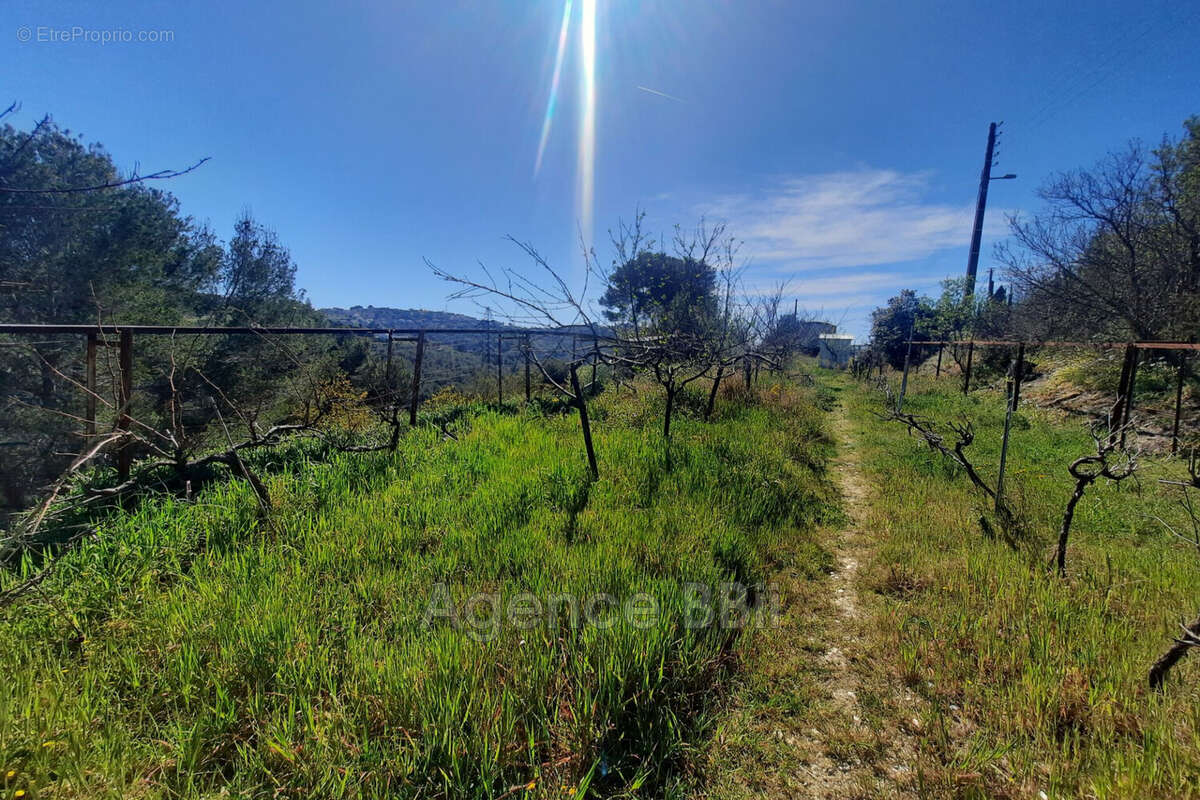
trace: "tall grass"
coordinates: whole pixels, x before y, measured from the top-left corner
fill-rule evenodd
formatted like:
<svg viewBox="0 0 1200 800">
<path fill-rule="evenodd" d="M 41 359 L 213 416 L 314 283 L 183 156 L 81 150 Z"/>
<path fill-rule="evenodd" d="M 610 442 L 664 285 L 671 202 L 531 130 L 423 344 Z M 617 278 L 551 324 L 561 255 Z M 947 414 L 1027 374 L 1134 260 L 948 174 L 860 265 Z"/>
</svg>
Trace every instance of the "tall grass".
<svg viewBox="0 0 1200 800">
<path fill-rule="evenodd" d="M 660 795 L 675 792 L 743 633 L 718 626 L 687 627 L 684 584 L 763 580 L 775 554 L 811 546 L 807 531 L 832 509 L 832 492 L 822 472 L 827 443 L 820 410 L 797 388 L 724 399 L 720 416 L 709 425 L 684 416 L 667 451 L 653 426 L 640 425 L 650 400 L 607 393 L 595 402 L 601 480 L 589 482 L 575 418 L 471 409 L 456 417 L 457 441 L 430 428 L 411 431 L 394 454 L 335 455 L 316 461 L 303 447 L 261 456 L 274 507 L 267 523 L 244 482 L 211 485 L 192 502 L 163 497 L 103 523 L 96 536 L 62 558 L 45 584 L 0 612 L 0 768 L 7 796 L 115 796 L 492 797 L 516 790 L 527 796 Z M 612 610 L 593 625 L 573 625 L 563 607 L 537 624 L 493 623 L 485 612 L 527 592 L 543 601 L 566 592 L 585 598 L 605 592 L 621 603 L 646 592 L 660 609 L 645 620 Z M 461 601 L 483 593 L 461 621 L 426 617 L 430 602 Z M 5 573 L 0 589 L 21 577 Z"/>
<path fill-rule="evenodd" d="M 868 522 L 879 543 L 870 585 L 882 596 L 878 625 L 881 668 L 894 671 L 930 702 L 919 732 L 926 755 L 922 786 L 933 797 L 1031 797 L 1168 798 L 1200 795 L 1200 659 L 1179 666 L 1161 696 L 1146 690 L 1146 673 L 1154 658 L 1171 643 L 1181 616 L 1194 616 L 1200 591 L 1200 553 L 1170 536 L 1155 518 L 1176 515 L 1170 491 L 1154 479 L 1181 471 L 1177 462 L 1146 460 L 1139 486 L 1096 483 L 1080 503 L 1068 558 L 1069 579 L 1058 579 L 1048 567 L 1054 534 L 1072 486 L 1065 466 L 1093 447 L 1080 421 L 1025 406 L 1013 427 L 1007 483 L 1034 536 L 1016 549 L 980 535 L 981 499 L 964 477 L 905 434 L 905 429 L 870 417 L 879 397 L 844 378 L 829 378 L 838 384 L 860 444 L 859 458 L 878 489 Z M 915 378 L 911 383 L 905 409 L 944 421 L 963 414 L 974 423 L 978 438 L 970 451 L 987 476 L 995 476 L 1005 400 L 998 393 L 977 392 L 963 399 L 956 379 Z"/>
</svg>

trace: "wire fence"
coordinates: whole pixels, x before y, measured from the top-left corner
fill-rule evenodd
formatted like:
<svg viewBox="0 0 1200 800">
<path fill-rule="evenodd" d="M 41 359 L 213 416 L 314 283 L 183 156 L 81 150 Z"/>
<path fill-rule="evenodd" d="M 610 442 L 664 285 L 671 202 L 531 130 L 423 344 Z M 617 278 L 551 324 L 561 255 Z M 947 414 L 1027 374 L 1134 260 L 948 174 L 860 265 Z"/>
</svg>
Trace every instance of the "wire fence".
<svg viewBox="0 0 1200 800">
<path fill-rule="evenodd" d="M 445 389 L 500 402 L 531 399 L 554 391 L 546 378 L 566 378 L 566 365 L 605 345 L 606 334 L 588 329 L 550 329 L 495 326 L 483 328 L 377 328 L 231 327 L 167 325 L 68 325 L 0 324 L 0 384 L 4 389 L 4 418 L 0 425 L 0 448 L 7 457 L 2 471 L 5 505 L 16 509 L 24 504 L 20 489 L 32 489 L 28 477 L 40 471 L 48 479 L 107 432 L 128 432 L 162 417 L 169 393 L 176 391 L 181 372 L 205 351 L 213 370 L 221 371 L 221 360 L 251 362 L 271 377 L 262 396 L 286 393 L 286 384 L 319 358 L 333 359 L 333 371 L 347 375 L 355 390 L 374 406 L 390 406 L 416 424 L 421 403 Z M 128 479 L 136 448 L 125 443 L 110 454 L 119 482 Z M 226 384 L 202 374 L 197 389 L 229 399 L 237 390 L 231 377 Z M 266 413 L 267 401 L 257 401 L 250 414 Z M 598 369 L 593 362 L 590 375 L 581 376 L 595 384 Z M 156 413 L 141 414 L 156 402 Z"/>
<path fill-rule="evenodd" d="M 5 453 L 5 502 L 12 508 L 23 503 L 8 490 L 29 475 L 85 451 L 105 432 L 127 432 L 139 425 L 137 410 L 156 398 L 162 407 L 166 382 L 174 391 L 176 368 L 194 357 L 209 336 L 246 344 L 225 347 L 226 357 L 272 360 L 271 379 L 281 386 L 320 355 L 339 355 L 338 369 L 353 375 L 354 385 L 374 406 L 389 406 L 415 424 L 422 402 L 447 389 L 497 402 L 534 400 L 569 382 L 567 366 L 612 343 L 604 333 L 585 328 L 553 329 L 494 326 L 479 328 L 398 328 L 236 327 L 164 325 L 54 325 L 0 324 L 0 379 L 4 386 L 5 419 L 0 424 L 0 449 Z M 1191 445 L 1198 416 L 1192 362 L 1200 344 L 1185 342 L 1099 342 L 984 340 L 913 340 L 907 343 L 897 402 L 902 407 L 912 371 L 955 382 L 964 395 L 983 387 L 999 388 L 1007 395 L 1009 416 L 1019 408 L 1027 383 L 1042 374 L 1041 362 L 1058 360 L 1064 352 L 1091 351 L 1097 355 L 1086 366 L 1085 389 L 1037 388 L 1035 401 L 1078 414 L 1109 415 L 1112 427 L 1130 429 L 1174 454 Z M 862 375 L 887 369 L 883 358 L 867 349 L 855 356 L 850 368 Z M 128 444 L 114 448 L 111 459 L 119 480 L 127 480 L 136 449 Z M 597 384 L 597 359 L 592 359 L 590 376 L 584 366 L 579 379 Z M 234 392 L 233 387 L 216 385 L 205 377 L 212 392 Z M 304 352 L 289 343 L 297 338 L 313 347 Z M 276 386 L 269 383 L 264 394 L 269 397 Z"/>
<path fill-rule="evenodd" d="M 1014 418 L 1022 402 L 1051 407 L 1090 418 L 1104 426 L 1123 448 L 1128 437 L 1136 437 L 1137 447 L 1175 455 L 1195 451 L 1200 392 L 1191 364 L 1200 344 L 1187 342 L 1097 342 L 994 340 L 913 340 L 906 343 L 903 367 L 893 372 L 900 377 L 895 412 L 903 412 L 910 375 L 917 374 L 951 385 L 965 396 L 982 389 L 1002 390 L 1006 398 L 996 497 L 1003 497 L 1005 471 Z M 863 351 L 850 366 L 861 377 L 884 374 L 888 367 L 880 354 Z M 1049 380 L 1053 372 L 1072 371 L 1064 380 Z M 1079 358 L 1080 350 L 1092 354 L 1091 358 Z"/>
<path fill-rule="evenodd" d="M 976 365 L 973 350 L 981 350 L 986 366 L 987 356 L 997 354 L 1009 363 L 1004 376 L 1015 403 L 1019 403 L 1022 384 L 1039 374 L 1034 359 L 1057 358 L 1055 351 L 1090 351 L 1099 356 L 1086 361 L 1087 374 L 1075 374 L 1083 388 L 1051 387 L 1052 397 L 1043 397 L 1052 405 L 1083 412 L 1087 403 L 1108 401 L 1108 409 L 1114 416 L 1113 425 L 1136 426 L 1138 435 L 1169 440 L 1170 453 L 1177 454 L 1188 433 L 1184 426 L 1186 412 L 1190 410 L 1185 402 L 1185 389 L 1191 389 L 1194 376 L 1192 362 L 1200 344 L 1187 342 L 1094 342 L 986 340 L 967 343 L 966 364 L 962 374 L 964 394 L 970 391 Z M 937 348 L 938 358 L 945 360 L 946 347 L 962 347 L 962 343 L 942 342 L 919 342 L 921 349 Z M 941 370 L 935 363 L 935 374 Z"/>
</svg>

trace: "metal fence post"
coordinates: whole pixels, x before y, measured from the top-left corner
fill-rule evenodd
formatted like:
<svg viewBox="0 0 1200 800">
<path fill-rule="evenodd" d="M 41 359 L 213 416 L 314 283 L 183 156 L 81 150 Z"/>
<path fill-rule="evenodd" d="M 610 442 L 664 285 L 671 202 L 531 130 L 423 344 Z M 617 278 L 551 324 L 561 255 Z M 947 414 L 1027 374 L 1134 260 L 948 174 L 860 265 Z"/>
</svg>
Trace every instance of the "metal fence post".
<svg viewBox="0 0 1200 800">
<path fill-rule="evenodd" d="M 1020 389 L 1023 380 L 1025 343 L 1018 344 L 1018 351 L 1014 370 L 1013 399 L 1013 403 L 1014 410 L 1019 405 Z"/>
<path fill-rule="evenodd" d="M 1186 353 L 1183 351 L 1178 351 L 1178 363 L 1172 436 L 1172 447 L 1171 452 L 1175 456 L 1178 452 L 1181 412 L 1182 394 L 1184 382 L 1186 358 Z"/>
<path fill-rule="evenodd" d="M 419 397 L 423 356 L 426 336 L 425 331 L 418 333 L 409 401 L 409 418 L 410 426 L 416 426 Z"/>
<path fill-rule="evenodd" d="M 1005 419 L 995 501 L 995 510 L 999 512 L 1003 504 L 1003 493 L 1007 454 L 1009 443 L 1012 417 L 1016 409 L 1019 398 L 1021 375 L 1024 359 L 1024 343 L 1018 345 L 1018 352 L 1012 367 L 1012 375 Z"/>
<path fill-rule="evenodd" d="M 97 373 L 96 368 L 97 346 L 97 335 L 89 332 L 86 343 L 86 370 L 85 377 L 87 394 L 86 399 L 86 410 L 85 414 L 86 422 L 85 433 L 87 437 L 85 441 L 89 445 L 96 432 L 97 398 Z"/>
<path fill-rule="evenodd" d="M 527 333 L 524 338 L 524 377 L 525 399 L 527 403 L 531 401 L 531 365 L 530 338 Z"/>
<path fill-rule="evenodd" d="M 389 330 L 387 337 L 387 344 L 385 374 L 385 389 L 387 398 L 390 401 L 393 391 L 393 382 L 392 378 L 393 362 L 393 347 L 394 341 L 393 332 Z"/>
<path fill-rule="evenodd" d="M 130 410 L 133 386 L 132 365 L 133 332 L 127 328 L 119 331 L 119 364 L 120 378 L 118 398 L 119 412 L 117 428 L 121 431 L 129 431 L 131 424 Z M 121 442 L 117 456 L 118 481 L 123 483 L 130 478 L 133 451 L 130 443 L 126 440 Z"/>
<path fill-rule="evenodd" d="M 969 394 L 973 360 L 974 342 L 972 339 L 968 344 L 967 361 L 964 375 L 963 390 L 964 397 Z"/>
<path fill-rule="evenodd" d="M 593 336 L 593 357 L 591 373 L 591 391 L 596 392 L 595 386 L 597 375 L 597 363 L 599 359 L 598 339 Z"/>
<path fill-rule="evenodd" d="M 1124 442 L 1123 429 L 1127 405 L 1130 396 L 1131 378 L 1136 357 L 1136 348 L 1130 343 L 1126 345 L 1119 382 L 1116 401 L 1114 405 L 1110 421 L 1110 441 L 1114 442 L 1119 438 Z"/>
<path fill-rule="evenodd" d="M 905 355 L 903 373 L 899 395 L 897 403 L 897 413 L 902 412 L 907 387 L 913 338 L 913 329 L 910 329 L 910 336 L 909 336 Z"/>
<path fill-rule="evenodd" d="M 1137 347 L 1133 345 L 1129 377 L 1123 409 L 1123 413 L 1121 425 L 1121 435 L 1120 442 L 1123 447 L 1125 443 L 1127 430 L 1130 422 L 1135 393 L 1136 377 L 1140 354 Z"/>
</svg>

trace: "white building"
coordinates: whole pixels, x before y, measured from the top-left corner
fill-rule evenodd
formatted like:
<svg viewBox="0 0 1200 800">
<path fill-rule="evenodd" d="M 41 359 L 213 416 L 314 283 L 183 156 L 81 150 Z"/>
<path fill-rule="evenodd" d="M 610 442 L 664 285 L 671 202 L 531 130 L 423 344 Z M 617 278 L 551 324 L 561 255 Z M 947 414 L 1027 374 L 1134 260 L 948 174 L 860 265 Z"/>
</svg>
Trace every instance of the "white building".
<svg viewBox="0 0 1200 800">
<path fill-rule="evenodd" d="M 819 349 L 819 363 L 821 367 L 830 368 L 844 368 L 848 364 L 853 352 L 853 335 L 830 333 L 818 335 Z"/>
</svg>

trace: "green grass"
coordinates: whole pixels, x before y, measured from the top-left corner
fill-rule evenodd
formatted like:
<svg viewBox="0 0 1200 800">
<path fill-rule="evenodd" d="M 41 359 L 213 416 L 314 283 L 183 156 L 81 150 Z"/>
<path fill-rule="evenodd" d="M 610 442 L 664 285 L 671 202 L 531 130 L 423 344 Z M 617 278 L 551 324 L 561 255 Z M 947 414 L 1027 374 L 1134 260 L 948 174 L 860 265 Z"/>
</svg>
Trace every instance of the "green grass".
<svg viewBox="0 0 1200 800">
<path fill-rule="evenodd" d="M 1113 348 L 1099 351 L 1047 351 L 1044 356 L 1039 351 L 1036 357 L 1045 369 L 1059 367 L 1061 380 L 1068 385 L 1079 388 L 1100 391 L 1115 396 L 1119 384 L 1125 350 Z M 1135 391 L 1139 397 L 1173 402 L 1176 385 L 1178 367 L 1174 360 L 1162 351 L 1141 351 L 1139 358 Z M 1194 390 L 1194 379 L 1190 379 L 1186 385 Z"/>
<path fill-rule="evenodd" d="M 780 387 L 754 395 L 725 391 L 718 418 L 707 425 L 683 414 L 668 452 L 661 446 L 650 400 L 606 392 L 593 404 L 601 480 L 588 481 L 575 417 L 472 410 L 454 420 L 457 442 L 428 427 L 408 433 L 395 454 L 333 455 L 319 461 L 303 446 L 259 457 L 274 507 L 265 521 L 243 481 L 209 485 L 191 502 L 161 497 L 103 522 L 96 536 L 60 559 L 47 581 L 0 612 L 0 762 L 4 797 L 209 797 L 494 797 L 520 786 L 522 796 L 671 795 L 685 790 L 691 757 L 706 734 L 726 676 L 736 667 L 742 639 L 754 633 L 685 625 L 685 582 L 764 581 L 778 562 L 823 558 L 810 531 L 832 512 L 832 489 L 821 472 L 829 445 L 810 392 Z M 645 591 L 661 610 L 644 628 L 620 612 L 602 615 L 603 625 L 571 626 L 563 613 L 530 628 L 468 616 L 459 623 L 423 618 L 439 583 L 455 602 L 485 592 L 475 613 L 528 592 L 543 601 L 567 591 L 586 598 L 604 591 L 622 603 Z M 22 578 L 12 571 L 0 576 L 0 590 Z"/>
<path fill-rule="evenodd" d="M 1025 407 L 1014 422 L 1007 480 L 1016 506 L 1028 521 L 1033 536 L 1015 549 L 983 536 L 977 523 L 985 504 L 963 475 L 907 435 L 904 427 L 871 417 L 880 396 L 842 376 L 826 376 L 839 390 L 853 424 L 862 466 L 877 488 L 867 523 L 878 544 L 864 590 L 876 592 L 878 669 L 904 681 L 928 701 L 918 736 L 924 759 L 919 785 L 929 797 L 1031 797 L 1164 798 L 1200 796 L 1200 660 L 1194 656 L 1177 667 L 1161 695 L 1146 690 L 1146 671 L 1175 635 L 1182 616 L 1194 617 L 1200 592 L 1200 553 L 1169 535 L 1151 515 L 1179 521 L 1170 490 L 1155 479 L 1181 473 L 1178 462 L 1145 460 L 1140 485 L 1095 484 L 1079 505 L 1068 557 L 1069 578 L 1061 580 L 1047 569 L 1053 541 L 1072 483 L 1065 467 L 1093 446 L 1081 422 Z M 977 441 L 968 451 L 989 480 L 996 476 L 1004 398 L 990 391 L 961 396 L 957 379 L 912 379 L 905 410 L 945 421 L 964 415 L 976 425 Z"/>
</svg>

